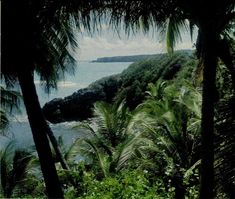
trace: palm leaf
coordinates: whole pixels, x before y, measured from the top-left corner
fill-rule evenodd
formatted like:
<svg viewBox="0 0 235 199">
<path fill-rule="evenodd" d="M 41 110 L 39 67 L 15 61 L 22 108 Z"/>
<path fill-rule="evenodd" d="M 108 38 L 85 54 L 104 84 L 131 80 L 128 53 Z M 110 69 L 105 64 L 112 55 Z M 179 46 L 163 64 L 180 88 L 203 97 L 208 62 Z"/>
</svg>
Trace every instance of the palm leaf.
<svg viewBox="0 0 235 199">
<path fill-rule="evenodd" d="M 32 155 L 32 154 L 27 151 L 23 149 L 16 149 L 15 147 L 15 143 L 14 141 L 10 141 L 7 145 L 1 152 L 0 162 L 1 180 L 1 187 L 3 191 L 4 196 L 7 197 L 11 197 L 16 186 L 18 185 L 26 179 L 26 175 L 33 156 Z"/>
<path fill-rule="evenodd" d="M 188 169 L 187 170 L 184 174 L 184 179 L 186 179 L 190 178 L 191 174 L 192 175 L 194 169 L 195 171 L 196 167 L 197 167 L 201 164 L 201 160 L 199 160 L 196 162 Z"/>
<path fill-rule="evenodd" d="M 185 20 L 180 19 L 179 17 L 174 17 L 176 16 L 168 18 L 166 28 L 166 45 L 168 53 L 173 53 L 173 50 L 176 44 L 180 41 L 182 41 L 181 35 L 181 31 L 182 29 L 186 29 L 187 26 Z"/>
<path fill-rule="evenodd" d="M 3 86 L 0 86 L 0 98 L 1 108 L 4 108 L 5 110 L 9 110 L 10 113 L 13 109 L 14 108 L 19 109 L 19 105 L 21 97 L 20 93 L 16 91 L 12 90 L 5 89 Z"/>
<path fill-rule="evenodd" d="M 143 151 L 140 149 L 144 149 L 141 147 L 148 146 L 152 143 L 149 139 L 141 137 L 142 135 L 140 134 L 138 135 L 136 135 L 130 138 L 124 143 L 122 145 L 118 150 L 118 154 L 116 158 L 115 165 L 116 165 L 115 167 L 116 171 L 120 171 L 123 167 L 127 166 L 127 163 L 131 160 L 133 160 L 138 157 L 139 158 L 143 157 L 144 155 Z"/>
<path fill-rule="evenodd" d="M 106 177 L 108 176 L 108 167 L 107 163 L 105 159 L 105 157 L 102 153 L 100 149 L 96 147 L 96 146 L 91 140 L 87 139 L 85 141 L 94 151 L 98 160 L 100 167 L 105 178 Z"/>
<path fill-rule="evenodd" d="M 233 95 L 230 99 L 219 102 L 218 107 L 218 111 L 216 123 L 216 130 L 217 130 L 215 142 L 215 168 L 216 186 L 219 193 L 223 191 L 228 194 L 229 198 L 233 196 L 234 192 L 235 172 L 234 165 L 235 156 L 234 158 L 235 150 L 235 138 L 234 134 L 235 130 L 235 120 L 234 116 L 235 98 Z"/>
<path fill-rule="evenodd" d="M 4 129 L 6 129 L 8 127 L 9 123 L 9 121 L 5 111 L 1 110 L 0 111 L 0 134 L 2 135 L 6 135 L 3 133 L 5 133 Z"/>
<path fill-rule="evenodd" d="M 0 131 L 1 135 L 5 135 L 5 133 L 4 129 L 6 129 L 8 127 L 9 123 L 8 114 L 11 114 L 13 110 L 15 110 L 19 111 L 19 108 L 21 97 L 20 93 L 13 90 L 11 90 L 7 89 L 2 86 L 0 86 Z"/>
</svg>

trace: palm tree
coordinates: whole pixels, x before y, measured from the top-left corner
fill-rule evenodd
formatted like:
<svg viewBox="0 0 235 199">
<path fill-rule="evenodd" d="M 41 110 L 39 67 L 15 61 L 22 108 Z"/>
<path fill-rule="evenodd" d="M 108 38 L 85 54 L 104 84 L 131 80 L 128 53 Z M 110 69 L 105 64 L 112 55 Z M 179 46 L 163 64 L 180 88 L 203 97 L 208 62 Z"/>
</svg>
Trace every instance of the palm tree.
<svg viewBox="0 0 235 199">
<path fill-rule="evenodd" d="M 42 75 L 49 71 L 48 74 L 43 76 L 48 78 L 52 72 L 56 73 L 54 66 L 56 62 L 61 61 L 61 53 L 57 54 L 59 50 L 56 45 L 55 40 L 53 41 L 52 32 L 53 34 L 52 27 L 46 32 L 45 18 L 44 20 L 43 12 L 47 10 L 47 6 L 44 1 L 37 2 L 29 1 L 19 2 L 12 5 L 13 2 L 8 2 L 4 1 L 3 5 L 8 12 L 4 13 L 10 24 L 15 24 L 14 29 L 10 26 L 6 26 L 7 35 L 3 36 L 3 41 L 6 42 L 3 46 L 3 64 L 2 73 L 4 76 L 7 84 L 14 83 L 17 77 L 21 88 L 25 106 L 32 131 L 34 140 L 39 157 L 43 175 L 45 180 L 48 196 L 51 198 L 63 198 L 62 192 L 52 157 L 47 135 L 49 128 L 45 120 L 40 107 L 34 83 L 33 75 L 36 67 L 39 71 L 41 66 Z M 64 39 L 54 31 L 54 38 L 61 37 L 62 39 L 57 39 L 64 48 L 66 43 L 62 43 Z M 54 83 L 56 76 L 52 77 L 50 82 L 48 79 L 48 86 L 52 82 Z M 12 54 L 11 51 L 13 46 L 17 53 Z M 15 59 L 11 59 L 13 55 Z M 67 51 L 63 50 L 64 54 Z M 56 58 L 56 53 L 59 57 Z M 16 27 L 17 31 L 14 30 Z"/>
<path fill-rule="evenodd" d="M 130 160 L 137 159 L 142 156 L 142 148 L 150 144 L 150 140 L 146 139 L 141 132 L 139 132 L 133 128 L 133 119 L 129 111 L 123 102 L 115 104 L 109 104 L 105 102 L 99 102 L 95 104 L 94 112 L 95 118 L 95 124 L 92 125 L 87 123 L 79 126 L 85 128 L 91 134 L 89 137 L 81 139 L 80 146 L 80 153 L 81 153 L 92 160 L 97 163 L 93 165 L 100 167 L 101 172 L 103 177 L 106 177 L 113 173 L 115 173 L 119 171 L 125 167 L 130 166 Z"/>
<path fill-rule="evenodd" d="M 0 178 L 2 192 L 4 197 L 9 198 L 12 196 L 14 189 L 22 183 L 26 178 L 29 167 L 33 157 L 31 153 L 24 149 L 17 149 L 15 148 L 15 144 L 12 140 L 6 146 L 5 148 L 1 149 L 0 154 L 0 166 L 1 180 Z"/>
<path fill-rule="evenodd" d="M 64 77 L 65 72 L 73 73 L 74 69 L 74 60 L 70 53 L 78 46 L 74 34 L 75 26 L 79 31 L 82 23 L 84 28 L 90 30 L 97 27 L 90 26 L 92 20 L 95 24 L 101 22 L 95 18 L 97 16 L 89 11 L 96 8 L 103 3 L 99 1 L 55 1 L 41 0 L 36 2 L 32 0 L 26 0 L 22 2 L 7 1 L 5 0 L 2 3 L 4 9 L 3 16 L 7 20 L 7 24 L 3 23 L 3 27 L 2 42 L 3 40 L 2 51 L 3 56 L 1 76 L 3 75 L 7 85 L 11 86 L 18 81 L 21 88 L 22 94 L 34 140 L 39 157 L 42 171 L 45 181 L 48 197 L 63 198 L 63 195 L 58 178 L 52 156 L 47 135 L 51 140 L 56 152 L 60 154 L 55 140 L 42 112 L 35 87 L 34 82 L 34 72 L 36 71 L 40 76 L 42 81 L 45 85 L 48 92 L 51 88 L 56 88 L 57 81 Z M 59 156 L 62 162 L 63 156 Z"/>
<path fill-rule="evenodd" d="M 142 125 L 145 130 L 156 145 L 150 150 L 154 150 L 158 153 L 157 157 L 164 157 L 156 162 L 167 162 L 168 165 L 173 165 L 172 173 L 169 175 L 171 179 L 172 185 L 175 189 L 175 198 L 185 198 L 186 188 L 183 184 L 184 172 L 183 174 L 182 169 L 188 170 L 198 164 L 199 159 L 198 154 L 199 142 L 200 120 L 201 95 L 199 91 L 191 86 L 188 82 L 181 85 L 168 85 L 160 80 L 155 84 L 149 84 L 150 91 L 147 92 L 148 96 L 147 100 L 142 103 L 138 108 L 139 116 L 139 122 L 136 123 Z"/>
<path fill-rule="evenodd" d="M 107 17 L 111 13 L 111 23 L 116 27 L 124 21 L 127 31 L 131 28 L 136 30 L 142 27 L 146 32 L 152 24 L 165 29 L 167 24 L 171 25 L 174 20 L 176 25 L 168 35 L 174 31 L 179 30 L 178 26 L 184 24 L 186 19 L 199 28 L 199 45 L 197 47 L 199 54 L 203 61 L 204 69 L 202 116 L 202 155 L 201 198 L 213 198 L 213 165 L 214 157 L 213 153 L 214 121 L 215 79 L 218 51 L 217 45 L 221 39 L 221 35 L 229 23 L 234 17 L 234 0 L 228 0 L 222 1 L 216 0 L 210 5 L 201 0 L 197 1 L 193 0 L 189 1 L 181 0 L 172 2 L 160 0 L 156 1 L 128 1 L 124 0 L 116 1 L 112 0 L 106 1 L 60 1 L 62 2 L 41 0 L 36 2 L 30 0 L 21 2 L 2 1 L 8 12 L 3 14 L 8 19 L 7 23 L 15 25 L 5 27 L 7 34 L 3 35 L 3 46 L 2 50 L 3 56 L 2 62 L 3 62 L 2 74 L 4 74 L 6 80 L 14 80 L 18 77 L 31 127 L 46 183 L 49 196 L 62 197 L 62 192 L 53 190 L 60 190 L 55 168 L 54 168 L 49 145 L 46 134 L 49 128 L 46 123 L 39 104 L 33 80 L 33 73 L 35 70 L 41 73 L 41 79 L 46 81 L 47 88 L 56 87 L 57 80 L 65 74 L 63 72 L 70 69 L 63 63 L 72 60 L 69 51 L 75 47 L 74 38 L 71 27 L 76 24 L 79 28 L 81 23 L 88 29 L 91 29 L 91 21 L 101 23 L 102 15 L 103 12 Z M 12 60 L 12 46 L 15 52 Z M 208 180 L 211 182 L 208 187 Z"/>
<path fill-rule="evenodd" d="M 46 89 L 55 88 L 57 82 L 64 74 L 67 71 L 73 72 L 73 66 L 70 62 L 74 61 L 69 52 L 77 46 L 72 29 L 82 21 L 84 25 L 89 22 L 90 16 L 86 9 L 84 9 L 85 16 L 77 10 L 82 6 L 88 5 L 81 2 L 62 2 L 42 0 L 37 2 L 30 0 L 21 2 L 3 1 L 3 8 L 8 11 L 3 13 L 4 18 L 7 19 L 7 24 L 4 24 L 4 30 L 2 38 L 3 43 L 2 48 L 2 54 L 3 54 L 1 75 L 3 75 L 8 86 L 13 84 L 18 80 L 22 92 L 23 98 L 34 139 L 47 189 L 48 197 L 63 198 L 62 192 L 54 164 L 49 144 L 47 137 L 51 132 L 42 113 L 35 88 L 33 75 L 35 71 L 39 73 L 42 81 L 46 81 Z M 71 7 L 70 3 L 74 3 L 75 7 Z"/>
<path fill-rule="evenodd" d="M 203 65 L 203 94 L 201 127 L 202 147 L 202 152 L 201 156 L 202 160 L 201 169 L 201 181 L 200 198 L 210 199 L 214 197 L 214 171 L 213 167 L 214 159 L 214 106 L 216 96 L 215 95 L 215 77 L 218 57 L 221 57 L 232 73 L 234 75 L 234 67 L 231 66 L 231 55 L 226 41 L 225 45 L 226 49 L 224 57 L 220 53 L 220 43 L 224 43 L 222 37 L 224 33 L 234 19 L 235 14 L 234 9 L 235 4 L 233 0 L 229 0 L 221 1 L 217 0 L 212 3 L 207 3 L 201 0 L 199 1 L 194 0 L 188 1 L 183 0 L 175 1 L 165 1 L 161 0 L 157 1 L 112 1 L 113 4 L 110 6 L 111 14 L 111 21 L 115 27 L 124 23 L 127 31 L 131 29 L 137 30 L 141 28 L 145 31 L 149 31 L 149 27 L 157 27 L 166 32 L 170 39 L 168 40 L 169 50 L 173 47 L 180 35 L 179 31 L 181 27 L 189 26 L 190 31 L 195 24 L 199 30 L 197 46 L 197 51 Z M 225 57 L 230 59 L 223 59 Z"/>
</svg>

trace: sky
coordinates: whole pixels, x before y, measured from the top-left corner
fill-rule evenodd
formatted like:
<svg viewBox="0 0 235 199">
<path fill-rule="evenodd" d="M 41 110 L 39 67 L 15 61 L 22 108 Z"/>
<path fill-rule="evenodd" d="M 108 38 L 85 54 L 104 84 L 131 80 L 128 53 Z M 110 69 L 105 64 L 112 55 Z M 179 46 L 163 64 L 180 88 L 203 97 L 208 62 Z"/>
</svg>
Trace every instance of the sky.
<svg viewBox="0 0 235 199">
<path fill-rule="evenodd" d="M 99 33 L 95 33 L 92 35 L 87 34 L 84 30 L 82 33 L 78 34 L 77 38 L 79 46 L 75 54 L 75 58 L 79 61 L 86 60 L 94 60 L 100 57 L 120 56 L 127 55 L 152 54 L 162 53 L 166 52 L 165 42 L 162 36 L 157 33 L 153 33 L 153 31 L 147 34 L 139 33 L 134 35 L 132 34 L 128 37 L 121 29 L 119 35 L 108 27 L 107 26 L 102 28 L 103 29 Z M 189 33 L 185 31 L 182 31 L 182 42 L 179 42 L 175 49 L 192 49 L 195 43 L 196 33 L 192 41 Z"/>
</svg>

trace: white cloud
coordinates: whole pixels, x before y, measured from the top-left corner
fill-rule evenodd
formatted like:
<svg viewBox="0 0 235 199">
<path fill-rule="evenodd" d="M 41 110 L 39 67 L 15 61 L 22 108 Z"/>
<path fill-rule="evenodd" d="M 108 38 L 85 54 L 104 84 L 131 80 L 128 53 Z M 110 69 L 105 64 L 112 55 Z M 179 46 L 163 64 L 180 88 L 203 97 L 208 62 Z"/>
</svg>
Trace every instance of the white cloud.
<svg viewBox="0 0 235 199">
<path fill-rule="evenodd" d="M 92 37 L 87 35 L 80 35 L 79 42 L 79 49 L 77 53 L 77 60 L 91 60 L 95 59 L 99 57 L 114 56 L 125 55 L 148 54 L 152 54 L 161 53 L 166 51 L 165 42 L 160 42 L 156 38 L 141 34 L 135 36 L 131 36 L 128 40 L 128 37 L 120 38 L 112 32 L 108 31 L 102 31 L 101 33 Z M 188 35 L 189 34 L 182 34 L 183 41 L 176 46 L 176 49 L 191 49 L 193 45 Z"/>
</svg>

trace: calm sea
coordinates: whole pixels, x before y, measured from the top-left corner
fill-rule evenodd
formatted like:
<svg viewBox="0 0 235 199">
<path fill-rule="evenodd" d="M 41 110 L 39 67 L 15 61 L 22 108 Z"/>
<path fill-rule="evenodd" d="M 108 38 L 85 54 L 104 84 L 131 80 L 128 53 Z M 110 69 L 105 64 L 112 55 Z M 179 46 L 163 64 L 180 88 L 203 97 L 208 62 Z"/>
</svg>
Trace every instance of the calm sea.
<svg viewBox="0 0 235 199">
<path fill-rule="evenodd" d="M 57 98 L 62 98 L 71 94 L 79 89 L 87 87 L 91 83 L 103 77 L 111 75 L 120 73 L 129 66 L 132 62 L 112 63 L 97 63 L 83 62 L 79 62 L 74 76 L 68 75 L 66 76 L 65 80 L 58 83 L 58 88 L 56 91 L 52 91 L 49 95 L 44 92 L 44 89 L 40 82 L 38 77 L 35 78 L 35 82 L 41 106 L 52 99 Z M 22 106 L 22 113 L 15 116 L 11 118 L 11 124 L 8 130 L 8 137 L 12 138 L 13 137 L 20 146 L 24 146 L 26 147 L 33 144 L 32 136 L 25 112 L 24 108 Z M 72 129 L 72 127 L 76 125 L 76 122 L 64 122 L 66 123 L 54 124 L 50 124 L 51 127 L 56 137 L 61 136 L 66 144 L 68 144 L 78 137 L 82 136 L 81 130 L 77 129 Z M 1 136 L 1 140 L 0 144 L 9 138 Z"/>
</svg>

